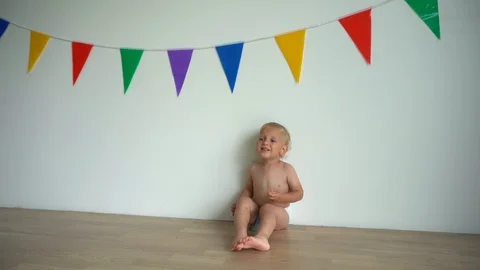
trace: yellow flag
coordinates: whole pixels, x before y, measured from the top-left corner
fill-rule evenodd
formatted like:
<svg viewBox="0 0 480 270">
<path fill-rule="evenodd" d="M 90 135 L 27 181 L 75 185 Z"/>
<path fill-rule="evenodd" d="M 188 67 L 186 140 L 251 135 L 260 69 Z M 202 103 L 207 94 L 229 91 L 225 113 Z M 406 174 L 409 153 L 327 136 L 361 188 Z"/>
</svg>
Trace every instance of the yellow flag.
<svg viewBox="0 0 480 270">
<path fill-rule="evenodd" d="M 30 51 L 29 55 L 28 72 L 30 73 L 31 71 L 35 66 L 37 62 L 44 50 L 50 38 L 50 36 L 45 35 L 45 34 L 33 31 L 31 31 L 30 34 Z"/>
<path fill-rule="evenodd" d="M 304 29 L 298 31 L 280 35 L 276 36 L 275 39 L 279 48 L 284 56 L 297 83 L 299 83 L 301 75 L 303 59 L 304 55 L 304 47 L 306 30 Z"/>
</svg>

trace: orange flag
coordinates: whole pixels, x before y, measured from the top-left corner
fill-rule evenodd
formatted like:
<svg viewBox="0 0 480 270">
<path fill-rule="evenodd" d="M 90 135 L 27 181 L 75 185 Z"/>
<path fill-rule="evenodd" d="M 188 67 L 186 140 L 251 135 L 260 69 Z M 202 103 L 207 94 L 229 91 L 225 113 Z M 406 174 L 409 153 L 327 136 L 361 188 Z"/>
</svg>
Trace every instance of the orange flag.
<svg viewBox="0 0 480 270">
<path fill-rule="evenodd" d="M 303 61 L 304 53 L 304 47 L 306 31 L 305 29 L 301 30 L 276 36 L 275 38 L 276 42 L 284 57 L 297 83 L 301 82 L 300 81 Z"/>
<path fill-rule="evenodd" d="M 44 34 L 39 32 L 34 31 L 30 31 L 30 50 L 29 54 L 28 73 L 32 71 L 43 52 L 50 38 L 50 36 Z"/>
</svg>

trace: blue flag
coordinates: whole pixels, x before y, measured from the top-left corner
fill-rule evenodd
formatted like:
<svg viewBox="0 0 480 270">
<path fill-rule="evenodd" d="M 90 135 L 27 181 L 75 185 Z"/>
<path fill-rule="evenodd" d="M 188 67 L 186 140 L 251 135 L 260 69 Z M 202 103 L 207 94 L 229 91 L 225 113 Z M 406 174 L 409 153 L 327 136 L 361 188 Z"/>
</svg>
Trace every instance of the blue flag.
<svg viewBox="0 0 480 270">
<path fill-rule="evenodd" d="M 4 20 L 0 18 L 0 38 L 2 37 L 7 28 L 9 24 L 9 22 Z"/>
<path fill-rule="evenodd" d="M 243 42 L 240 43 L 225 45 L 216 46 L 216 50 L 222 65 L 224 71 L 228 81 L 232 93 L 233 93 L 236 81 L 244 44 Z"/>
</svg>

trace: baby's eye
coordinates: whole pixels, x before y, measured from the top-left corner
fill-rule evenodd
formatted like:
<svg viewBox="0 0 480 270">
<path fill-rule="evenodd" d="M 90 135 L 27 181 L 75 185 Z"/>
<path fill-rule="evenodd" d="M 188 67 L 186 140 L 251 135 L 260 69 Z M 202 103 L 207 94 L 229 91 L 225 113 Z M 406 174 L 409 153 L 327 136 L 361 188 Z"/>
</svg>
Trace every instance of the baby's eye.
<svg viewBox="0 0 480 270">
<path fill-rule="evenodd" d="M 271 139 L 271 142 L 276 142 L 276 140 L 275 139 Z"/>
</svg>

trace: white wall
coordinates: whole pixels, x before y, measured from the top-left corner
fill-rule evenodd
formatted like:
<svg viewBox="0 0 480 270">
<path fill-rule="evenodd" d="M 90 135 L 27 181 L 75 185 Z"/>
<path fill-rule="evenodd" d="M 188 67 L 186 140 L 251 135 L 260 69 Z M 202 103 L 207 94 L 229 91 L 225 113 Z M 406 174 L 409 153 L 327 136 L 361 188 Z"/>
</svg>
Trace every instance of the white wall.
<svg viewBox="0 0 480 270">
<path fill-rule="evenodd" d="M 439 1 L 442 37 L 440 42 L 402 0 L 398 0 L 373 11 L 372 66 L 368 67 L 339 24 L 335 23 L 308 31 L 302 80 L 297 86 L 274 40 L 246 44 L 235 91 L 232 95 L 214 49 L 195 52 L 182 93 L 177 99 L 167 56 L 165 52 L 145 52 L 128 93 L 123 95 L 120 55 L 118 51 L 95 47 L 76 85 L 72 87 L 70 43 L 51 40 L 33 72 L 27 75 L 29 32 L 11 26 L 0 41 L 0 206 L 72 210 L 209 219 L 230 219 L 229 207 L 244 181 L 244 170 L 254 155 L 254 136 L 260 125 L 271 120 L 284 123 L 292 132 L 293 148 L 288 159 L 297 169 L 306 191 L 304 200 L 292 207 L 292 223 L 299 224 L 480 233 L 480 34 L 478 30 L 480 5 L 478 0 Z M 9 1 L 0 2 L 0 17 L 33 29 L 63 38 L 108 45 L 150 48 L 205 46 L 272 35 L 333 19 L 378 3 L 383 0 L 239 1 L 223 1 L 221 5 L 206 1 L 142 1 L 137 5 L 121 1 L 58 1 Z"/>
</svg>

